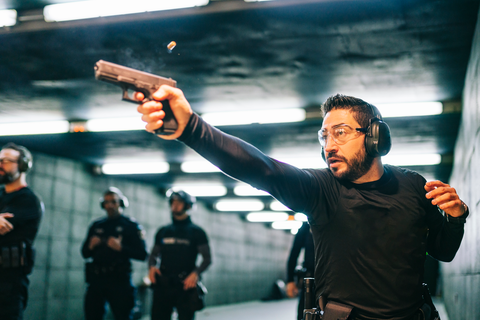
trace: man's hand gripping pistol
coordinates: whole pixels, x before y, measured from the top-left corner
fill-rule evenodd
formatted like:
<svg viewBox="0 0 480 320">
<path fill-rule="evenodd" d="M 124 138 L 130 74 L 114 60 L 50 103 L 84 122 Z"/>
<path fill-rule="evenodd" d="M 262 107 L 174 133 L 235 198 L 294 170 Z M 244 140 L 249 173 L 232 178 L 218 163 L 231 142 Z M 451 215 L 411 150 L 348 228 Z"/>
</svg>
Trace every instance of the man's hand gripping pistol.
<svg viewBox="0 0 480 320">
<path fill-rule="evenodd" d="M 140 104 L 153 99 L 152 94 L 158 90 L 161 85 L 165 84 L 176 88 L 176 81 L 170 78 L 169 79 L 123 66 L 101 60 L 99 60 L 94 67 L 95 73 L 95 79 L 114 84 L 122 88 L 123 92 L 122 100 Z M 163 126 L 156 130 L 155 133 L 161 135 L 172 135 L 178 128 L 177 122 L 169 105 L 168 99 L 161 102 L 165 113 L 165 117 L 163 120 Z M 139 101 L 130 97 L 127 90 L 131 90 L 143 93 L 145 98 L 143 101 Z"/>
</svg>

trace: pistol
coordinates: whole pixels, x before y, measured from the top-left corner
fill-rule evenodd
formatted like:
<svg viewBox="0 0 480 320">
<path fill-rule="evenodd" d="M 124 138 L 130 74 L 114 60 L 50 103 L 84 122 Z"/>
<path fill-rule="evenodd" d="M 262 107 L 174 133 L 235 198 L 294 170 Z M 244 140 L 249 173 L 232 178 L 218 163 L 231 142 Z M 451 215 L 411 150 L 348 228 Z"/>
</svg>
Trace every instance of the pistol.
<svg viewBox="0 0 480 320">
<path fill-rule="evenodd" d="M 99 60 L 94 67 L 96 79 L 117 85 L 123 90 L 122 100 L 140 104 L 148 101 L 153 100 L 152 94 L 158 90 L 161 85 L 165 84 L 176 88 L 176 81 L 170 78 L 166 78 L 116 64 L 101 60 Z M 165 115 L 163 121 L 163 125 L 159 129 L 155 130 L 155 134 L 164 135 L 171 135 L 177 130 L 178 126 L 177 122 L 170 107 L 168 100 L 161 101 Z M 143 101 L 139 101 L 130 97 L 128 91 L 131 90 L 143 93 L 145 97 Z"/>
</svg>

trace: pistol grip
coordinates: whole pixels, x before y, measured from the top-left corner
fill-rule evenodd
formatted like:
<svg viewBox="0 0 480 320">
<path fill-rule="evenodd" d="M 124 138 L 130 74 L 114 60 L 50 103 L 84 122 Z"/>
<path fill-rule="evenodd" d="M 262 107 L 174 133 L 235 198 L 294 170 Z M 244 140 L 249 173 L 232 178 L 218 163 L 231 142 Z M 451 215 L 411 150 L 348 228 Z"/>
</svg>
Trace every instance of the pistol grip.
<svg viewBox="0 0 480 320">
<path fill-rule="evenodd" d="M 163 120 L 163 124 L 160 128 L 155 130 L 155 134 L 162 135 L 170 135 L 176 132 L 178 125 L 173 113 L 170 107 L 169 102 L 168 100 L 164 100 L 162 101 L 161 101 L 165 115 L 164 119 Z"/>
</svg>

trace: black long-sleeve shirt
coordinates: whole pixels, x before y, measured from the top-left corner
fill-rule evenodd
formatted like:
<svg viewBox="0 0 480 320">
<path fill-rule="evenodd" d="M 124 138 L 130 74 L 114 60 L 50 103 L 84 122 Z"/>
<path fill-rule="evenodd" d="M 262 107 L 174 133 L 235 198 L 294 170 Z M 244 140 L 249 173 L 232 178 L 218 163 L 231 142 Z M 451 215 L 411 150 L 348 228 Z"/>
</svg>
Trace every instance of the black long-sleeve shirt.
<svg viewBox="0 0 480 320">
<path fill-rule="evenodd" d="M 141 261 L 145 260 L 148 254 L 146 250 L 146 244 L 144 238 L 144 232 L 142 227 L 135 221 L 131 218 L 121 215 L 114 218 L 105 217 L 95 221 L 90 227 L 82 247 L 81 251 L 83 258 L 92 258 L 94 263 L 100 267 L 113 268 L 116 270 L 121 270 L 127 272 L 131 272 L 131 264 L 130 259 L 140 260 Z M 121 251 L 114 250 L 107 245 L 107 241 L 110 236 L 117 238 L 122 237 L 121 244 L 122 248 Z M 91 250 L 89 248 L 90 239 L 94 236 L 101 238 L 102 242 Z"/>
<path fill-rule="evenodd" d="M 316 259 L 315 281 L 317 297 L 322 296 L 327 299 L 355 306 L 354 319 L 405 319 L 412 315 L 423 302 L 421 285 L 426 251 L 438 260 L 449 261 L 454 257 L 463 237 L 463 223 L 448 222 L 439 210 L 425 196 L 425 179 L 415 172 L 388 165 L 384 165 L 384 173 L 379 181 L 359 184 L 337 180 L 328 169 L 300 169 L 270 158 L 251 145 L 208 125 L 194 113 L 180 139 L 228 175 L 266 191 L 292 210 L 304 213 L 308 216 L 314 238 Z"/>
<path fill-rule="evenodd" d="M 26 244 L 28 250 L 33 249 L 33 244 L 37 234 L 44 211 L 44 205 L 36 194 L 28 187 L 25 187 L 10 193 L 6 193 L 4 188 L 0 188 L 0 213 L 10 213 L 14 215 L 12 218 L 6 218 L 13 226 L 12 230 L 4 235 L 0 235 L 0 247 L 5 246 L 19 245 L 22 242 Z M 29 253 L 28 260 L 29 268 L 26 268 L 27 273 L 30 272 L 34 262 L 34 255 Z"/>
</svg>

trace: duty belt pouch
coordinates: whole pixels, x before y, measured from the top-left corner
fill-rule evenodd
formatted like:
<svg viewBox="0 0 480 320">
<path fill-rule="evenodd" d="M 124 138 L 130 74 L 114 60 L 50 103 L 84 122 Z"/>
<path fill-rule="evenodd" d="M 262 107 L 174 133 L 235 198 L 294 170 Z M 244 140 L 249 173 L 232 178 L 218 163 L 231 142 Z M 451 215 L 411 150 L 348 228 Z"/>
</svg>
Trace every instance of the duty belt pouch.
<svg viewBox="0 0 480 320">
<path fill-rule="evenodd" d="M 326 305 L 322 320 L 347 320 L 349 317 L 352 311 L 353 307 L 348 305 L 343 304 L 331 301 L 329 301 Z"/>
<path fill-rule="evenodd" d="M 2 266 L 3 268 L 7 268 L 11 267 L 10 249 L 9 247 L 2 247 L 1 250 L 2 262 Z"/>
<path fill-rule="evenodd" d="M 193 288 L 189 290 L 190 301 L 190 305 L 193 311 L 198 311 L 202 310 L 205 306 L 205 295 L 207 294 L 207 290 L 205 286 L 199 281 L 197 284 L 196 288 Z"/>
</svg>

